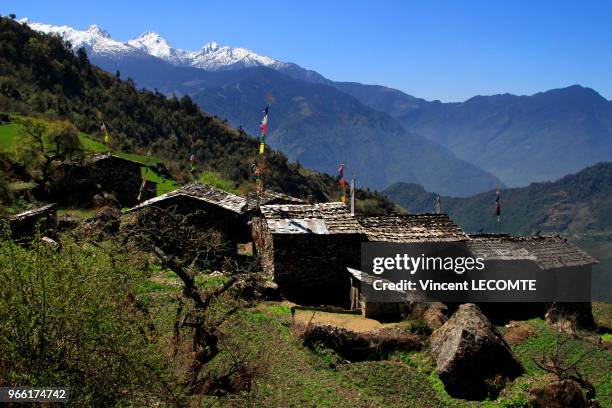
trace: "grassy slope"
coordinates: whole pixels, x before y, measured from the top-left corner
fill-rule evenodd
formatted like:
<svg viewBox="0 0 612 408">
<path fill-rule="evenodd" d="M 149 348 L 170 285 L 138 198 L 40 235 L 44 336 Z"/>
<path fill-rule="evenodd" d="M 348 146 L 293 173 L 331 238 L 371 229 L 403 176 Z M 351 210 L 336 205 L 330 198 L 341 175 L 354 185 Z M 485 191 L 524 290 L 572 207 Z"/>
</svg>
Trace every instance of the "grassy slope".
<svg viewBox="0 0 612 408">
<path fill-rule="evenodd" d="M 336 369 L 330 367 L 330 354 L 323 351 L 314 352 L 302 346 L 296 338 L 296 329 L 291 324 L 291 313 L 288 306 L 274 302 L 262 302 L 258 307 L 240 312 L 222 326 L 221 352 L 208 366 L 213 372 L 224 373 L 235 359 L 247 362 L 256 369 L 250 390 L 221 397 L 204 397 L 201 406 L 225 406 L 232 407 L 253 406 L 270 407 L 283 406 L 342 407 L 524 407 L 526 389 L 547 380 L 543 372 L 534 365 L 533 358 L 538 358 L 554 344 L 557 334 L 539 318 L 524 323 L 532 328 L 533 335 L 520 344 L 511 346 L 526 368 L 527 374 L 508 385 L 497 400 L 478 402 L 455 399 L 447 394 L 435 371 L 435 365 L 429 351 L 397 353 L 385 361 L 370 361 L 339 365 Z M 612 406 L 612 374 L 609 369 L 612 363 L 612 354 L 597 345 L 598 337 L 592 333 L 580 332 L 578 338 L 571 339 L 561 354 L 568 362 L 586 354 L 577 367 L 594 383 L 601 406 Z M 170 272 L 156 269 L 149 282 L 140 289 L 139 297 L 150 309 L 160 332 L 170 336 L 175 308 L 173 299 L 180 291 L 177 278 Z M 608 327 L 612 321 L 612 305 L 595 304 L 594 313 L 599 323 Z M 203 288 L 220 284 L 219 277 L 209 278 L 200 275 L 197 280 Z M 503 327 L 499 327 L 502 334 L 508 330 Z"/>
<path fill-rule="evenodd" d="M 167 179 L 161 176 L 151 169 L 147 169 L 146 164 L 150 166 L 163 161 L 159 158 L 151 156 L 148 159 L 146 155 L 141 155 L 133 153 L 119 152 L 112 152 L 116 155 L 143 164 L 141 168 L 143 177 L 147 173 L 147 179 L 157 183 L 157 194 L 159 195 L 177 188 L 177 184 L 172 180 Z M 0 152 L 9 152 L 13 151 L 15 146 L 18 142 L 20 137 L 20 126 L 16 124 L 5 124 L 0 126 Z M 90 136 L 82 132 L 79 132 L 79 138 L 85 151 L 95 153 L 108 152 L 109 148 L 102 143 L 94 139 Z"/>
</svg>

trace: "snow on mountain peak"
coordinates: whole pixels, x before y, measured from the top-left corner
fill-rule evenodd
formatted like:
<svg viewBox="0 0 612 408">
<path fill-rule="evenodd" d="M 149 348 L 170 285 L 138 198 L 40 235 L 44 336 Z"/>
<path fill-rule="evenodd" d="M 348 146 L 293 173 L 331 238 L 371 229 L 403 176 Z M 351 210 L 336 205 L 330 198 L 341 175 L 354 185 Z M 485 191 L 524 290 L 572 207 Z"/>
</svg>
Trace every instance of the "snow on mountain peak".
<svg viewBox="0 0 612 408">
<path fill-rule="evenodd" d="M 147 31 L 137 37 L 126 42 L 121 42 L 113 39 L 108 32 L 96 25 L 90 25 L 84 32 L 68 26 L 57 26 L 32 22 L 27 19 L 22 19 L 21 22 L 26 22 L 33 30 L 49 33 L 58 34 L 66 40 L 71 42 L 74 49 L 84 47 L 91 55 L 118 58 L 123 56 L 147 54 L 164 60 L 174 65 L 181 66 L 190 66 L 207 70 L 218 70 L 242 68 L 246 67 L 265 66 L 274 69 L 281 69 L 287 66 L 288 64 L 256 53 L 244 48 L 233 48 L 226 46 L 221 47 L 215 42 L 208 42 L 198 51 L 187 51 L 174 48 L 162 37 L 157 32 Z"/>
<path fill-rule="evenodd" d="M 200 51 L 201 53 L 206 54 L 214 52 L 218 50 L 219 49 L 219 45 L 215 42 L 209 42 L 205 44 L 204 44 Z"/>
<path fill-rule="evenodd" d="M 89 26 L 86 30 L 87 32 L 93 34 L 91 35 L 95 35 L 100 36 L 104 38 L 111 39 L 111 36 L 109 32 L 105 30 L 94 24 Z"/>
</svg>

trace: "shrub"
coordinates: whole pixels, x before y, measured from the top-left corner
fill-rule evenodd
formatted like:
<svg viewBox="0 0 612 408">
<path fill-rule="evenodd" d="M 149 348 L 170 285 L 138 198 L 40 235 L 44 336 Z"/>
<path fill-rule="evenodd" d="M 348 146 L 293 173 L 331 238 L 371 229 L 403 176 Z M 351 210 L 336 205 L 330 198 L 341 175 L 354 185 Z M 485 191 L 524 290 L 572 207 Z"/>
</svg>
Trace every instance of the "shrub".
<svg viewBox="0 0 612 408">
<path fill-rule="evenodd" d="M 0 321 L 0 386 L 68 386 L 71 390 L 71 401 L 76 405 L 108 406 L 129 402 L 145 405 L 172 397 L 172 391 L 165 380 L 166 376 L 164 357 L 149 326 L 148 318 L 135 305 L 134 298 L 135 287 L 144 277 L 143 272 L 114 248 L 105 249 L 95 246 L 86 245 L 82 248 L 75 242 L 64 240 L 59 251 L 44 243 L 35 244 L 28 250 L 7 240 L 0 245 Z"/>
</svg>

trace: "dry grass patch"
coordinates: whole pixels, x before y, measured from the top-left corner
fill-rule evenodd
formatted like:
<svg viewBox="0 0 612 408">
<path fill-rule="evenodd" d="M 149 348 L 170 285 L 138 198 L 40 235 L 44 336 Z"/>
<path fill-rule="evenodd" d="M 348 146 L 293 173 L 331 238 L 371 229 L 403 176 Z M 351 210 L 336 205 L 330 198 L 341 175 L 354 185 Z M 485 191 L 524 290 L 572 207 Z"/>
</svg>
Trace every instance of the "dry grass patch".
<svg viewBox="0 0 612 408">
<path fill-rule="evenodd" d="M 521 344 L 531 337 L 535 335 L 536 331 L 530 325 L 522 323 L 515 322 L 511 322 L 507 331 L 505 332 L 504 337 L 507 342 L 512 345 L 517 345 Z"/>
</svg>

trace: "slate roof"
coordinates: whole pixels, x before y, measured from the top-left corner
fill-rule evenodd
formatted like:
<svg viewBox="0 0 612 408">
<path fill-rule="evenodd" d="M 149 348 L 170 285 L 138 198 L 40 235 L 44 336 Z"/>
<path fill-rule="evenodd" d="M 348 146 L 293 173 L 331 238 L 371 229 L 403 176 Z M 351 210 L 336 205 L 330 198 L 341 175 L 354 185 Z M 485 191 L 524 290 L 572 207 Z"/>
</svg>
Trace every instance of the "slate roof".
<svg viewBox="0 0 612 408">
<path fill-rule="evenodd" d="M 104 153 L 96 153 L 92 155 L 79 158 L 75 158 L 64 161 L 63 164 L 72 165 L 84 165 L 89 164 L 96 163 L 101 161 L 110 159 L 123 161 L 132 164 L 139 166 L 144 166 L 144 164 L 134 160 L 127 158 L 114 155 L 109 152 Z"/>
<path fill-rule="evenodd" d="M 370 241 L 381 242 L 396 242 L 407 243 L 430 242 L 453 242 L 466 241 L 470 238 L 445 214 L 409 214 L 406 215 L 357 216 L 357 219 L 364 229 Z"/>
<path fill-rule="evenodd" d="M 247 199 L 224 191 L 209 185 L 200 183 L 192 183 L 178 189 L 148 200 L 130 209 L 130 211 L 136 210 L 174 197 L 181 196 L 196 199 L 213 205 L 217 205 L 238 214 L 244 213 L 247 209 Z"/>
<path fill-rule="evenodd" d="M 318 234 L 322 235 L 333 234 L 364 234 L 363 228 L 351 214 L 343 203 L 337 202 L 330 203 L 304 204 L 284 204 L 264 205 L 259 208 L 266 223 L 269 231 L 273 234 Z"/>
<path fill-rule="evenodd" d="M 532 260 L 543 270 L 558 268 L 591 265 L 599 262 L 579 247 L 573 245 L 563 238 L 558 236 L 546 236 L 514 237 L 507 235 L 472 235 L 468 245 L 474 256 L 483 257 L 490 260 Z"/>
<path fill-rule="evenodd" d="M 275 204 L 303 204 L 306 202 L 296 197 L 290 196 L 286 194 L 276 192 L 268 190 L 265 190 L 260 199 L 260 205 Z M 246 195 L 245 198 L 247 199 L 249 210 L 257 208 L 258 195 L 255 191 Z"/>
<path fill-rule="evenodd" d="M 34 217 L 54 208 L 58 204 L 52 203 L 44 206 L 29 210 L 10 216 L 8 220 L 15 221 L 21 221 L 26 219 L 30 217 Z"/>
</svg>

